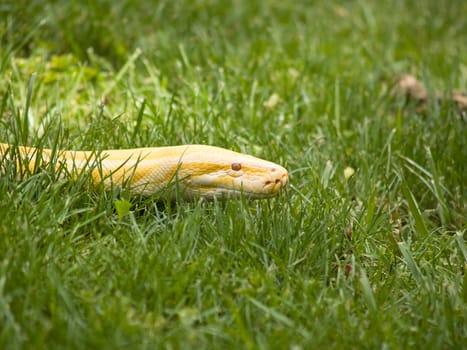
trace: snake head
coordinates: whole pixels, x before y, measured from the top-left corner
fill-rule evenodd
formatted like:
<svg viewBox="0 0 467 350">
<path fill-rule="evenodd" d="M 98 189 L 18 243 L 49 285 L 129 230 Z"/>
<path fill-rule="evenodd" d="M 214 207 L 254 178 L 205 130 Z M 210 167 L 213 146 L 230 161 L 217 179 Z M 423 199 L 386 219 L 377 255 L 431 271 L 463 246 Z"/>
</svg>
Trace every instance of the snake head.
<svg viewBox="0 0 467 350">
<path fill-rule="evenodd" d="M 187 198 L 202 197 L 210 199 L 219 199 L 243 196 L 253 199 L 269 198 L 276 195 L 288 184 L 288 171 L 281 166 L 271 162 L 251 156 L 211 146 L 199 146 L 199 149 L 192 149 L 183 156 L 179 167 L 182 189 L 182 195 Z"/>
</svg>

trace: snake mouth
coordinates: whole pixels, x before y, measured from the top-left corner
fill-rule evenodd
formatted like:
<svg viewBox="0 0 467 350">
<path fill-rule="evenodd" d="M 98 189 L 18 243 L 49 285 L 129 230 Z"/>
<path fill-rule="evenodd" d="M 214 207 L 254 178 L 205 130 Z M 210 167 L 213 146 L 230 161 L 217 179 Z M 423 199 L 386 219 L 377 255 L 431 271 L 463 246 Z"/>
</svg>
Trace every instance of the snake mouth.
<svg viewBox="0 0 467 350">
<path fill-rule="evenodd" d="M 195 198 L 201 195 L 205 198 L 210 199 L 218 198 L 217 199 L 239 198 L 243 196 L 250 199 L 264 199 L 273 197 L 277 195 L 285 188 L 288 183 L 288 176 L 287 172 L 283 173 L 278 173 L 271 176 L 270 179 L 262 182 L 245 182 L 244 180 L 238 179 L 232 182 L 231 180 L 225 181 L 218 181 L 215 185 L 211 183 L 207 183 L 205 178 L 203 176 L 202 180 L 191 178 L 188 185 L 184 189 L 187 198 Z"/>
</svg>

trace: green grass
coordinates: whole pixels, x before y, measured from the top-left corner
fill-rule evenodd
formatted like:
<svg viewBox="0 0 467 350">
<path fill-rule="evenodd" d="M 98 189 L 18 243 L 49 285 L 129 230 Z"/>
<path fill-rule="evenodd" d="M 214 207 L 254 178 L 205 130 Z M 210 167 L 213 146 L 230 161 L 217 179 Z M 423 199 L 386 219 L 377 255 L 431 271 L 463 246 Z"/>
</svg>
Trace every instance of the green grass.
<svg viewBox="0 0 467 350">
<path fill-rule="evenodd" d="M 390 93 L 395 76 L 405 72 L 416 76 L 430 92 L 467 91 L 467 5 L 464 1 L 403 0 L 318 2 L 304 1 L 101 1 L 97 2 L 61 1 L 33 1 L 8 1 L 0 6 L 0 141 L 59 149 L 100 149 L 200 143 L 212 144 L 259 156 L 287 166 L 291 174 L 291 185 L 282 197 L 264 201 L 232 201 L 221 203 L 157 203 L 156 198 L 135 198 L 118 189 L 109 193 L 89 188 L 86 174 L 71 182 L 49 167 L 25 179 L 16 178 L 12 162 L 0 160 L 0 349 L 35 348 L 131 348 L 281 348 L 297 349 L 320 348 L 461 349 L 467 342 L 467 250 L 465 241 L 467 216 L 467 123 L 450 102 L 430 101 L 424 111 Z M 280 102 L 271 108 L 263 106 L 274 93 L 280 96 Z M 356 171 L 349 179 L 343 175 L 347 166 Z M 127 200 L 133 205 L 125 215 Z"/>
</svg>

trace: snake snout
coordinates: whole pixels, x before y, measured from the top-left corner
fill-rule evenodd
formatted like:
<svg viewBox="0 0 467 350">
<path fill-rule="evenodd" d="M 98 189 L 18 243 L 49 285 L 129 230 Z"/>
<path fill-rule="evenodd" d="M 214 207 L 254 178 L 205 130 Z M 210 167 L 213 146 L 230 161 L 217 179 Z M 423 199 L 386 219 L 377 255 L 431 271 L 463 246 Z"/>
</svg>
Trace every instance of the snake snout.
<svg viewBox="0 0 467 350">
<path fill-rule="evenodd" d="M 270 171 L 270 178 L 264 182 L 264 188 L 269 191 L 273 193 L 277 192 L 282 188 L 286 186 L 288 182 L 288 174 L 286 170 L 284 169 L 271 168 Z"/>
</svg>

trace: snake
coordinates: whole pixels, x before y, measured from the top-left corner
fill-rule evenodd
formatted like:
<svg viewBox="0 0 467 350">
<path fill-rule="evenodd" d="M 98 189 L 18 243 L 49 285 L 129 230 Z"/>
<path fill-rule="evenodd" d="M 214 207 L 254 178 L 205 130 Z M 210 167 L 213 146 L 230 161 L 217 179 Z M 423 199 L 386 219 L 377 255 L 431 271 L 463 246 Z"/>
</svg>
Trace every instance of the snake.
<svg viewBox="0 0 467 350">
<path fill-rule="evenodd" d="M 190 199 L 204 198 L 209 200 L 245 197 L 251 199 L 263 199 L 272 197 L 280 193 L 288 185 L 289 175 L 285 168 L 277 164 L 260 158 L 219 147 L 208 145 L 191 144 L 174 146 L 103 150 L 98 152 L 92 151 L 56 150 L 22 146 L 13 146 L 0 142 L 0 172 L 9 164 L 16 164 L 16 173 L 31 174 L 51 164 L 61 173 L 76 179 L 81 173 L 89 173 L 93 185 L 103 184 L 106 191 L 118 187 L 127 187 L 131 193 L 147 196 L 155 195 L 159 197 Z"/>
</svg>

